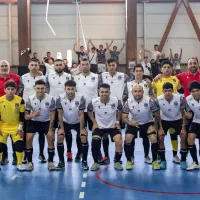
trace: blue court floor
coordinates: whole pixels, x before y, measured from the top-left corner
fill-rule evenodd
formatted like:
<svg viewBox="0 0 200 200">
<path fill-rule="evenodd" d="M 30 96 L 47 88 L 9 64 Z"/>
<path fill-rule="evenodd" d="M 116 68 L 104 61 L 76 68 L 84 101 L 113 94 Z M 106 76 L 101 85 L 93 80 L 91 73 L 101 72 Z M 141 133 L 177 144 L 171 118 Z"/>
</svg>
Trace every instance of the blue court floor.
<svg viewBox="0 0 200 200">
<path fill-rule="evenodd" d="M 11 164 L 12 158 L 10 144 L 9 147 L 9 153 L 10 163 L 6 166 L 2 166 L 2 170 L 0 172 L 0 200 L 53 200 L 76 200 L 80 199 L 93 200 L 142 200 L 146 199 L 151 200 L 190 200 L 200 200 L 200 171 L 188 172 L 180 170 L 180 166 L 172 163 L 172 157 L 171 146 L 168 136 L 166 142 L 167 156 L 166 154 L 168 167 L 166 171 L 153 171 L 150 165 L 144 164 L 142 142 L 140 138 L 136 140 L 135 164 L 132 171 L 127 171 L 125 170 L 118 172 L 113 169 L 113 162 L 108 166 L 102 166 L 100 171 L 96 173 L 90 171 L 86 172 L 82 171 L 80 165 L 74 162 L 70 163 L 66 163 L 66 170 L 59 172 L 55 171 L 50 173 L 47 169 L 47 164 L 42 164 L 37 161 L 38 151 L 37 134 L 34 141 L 34 163 L 35 169 L 31 172 L 18 172 Z M 110 156 L 113 160 L 114 152 L 114 144 L 110 142 Z M 90 151 L 88 159 L 90 167 L 93 162 Z M 75 153 L 76 149 L 75 139 L 73 141 L 73 147 Z M 125 168 L 126 161 L 124 153 L 123 156 L 123 163 Z M 58 158 L 56 154 L 55 159 L 57 165 Z M 191 163 L 190 155 L 187 162 Z M 45 156 L 47 151 L 45 147 Z"/>
</svg>

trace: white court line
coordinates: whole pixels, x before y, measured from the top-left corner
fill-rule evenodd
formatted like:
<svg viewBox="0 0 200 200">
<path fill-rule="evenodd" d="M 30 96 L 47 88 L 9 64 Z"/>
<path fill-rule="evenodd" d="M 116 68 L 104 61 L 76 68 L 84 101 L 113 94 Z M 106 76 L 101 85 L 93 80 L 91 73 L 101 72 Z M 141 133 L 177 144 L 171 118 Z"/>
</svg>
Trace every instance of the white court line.
<svg viewBox="0 0 200 200">
<path fill-rule="evenodd" d="M 11 180 L 15 180 L 16 178 L 20 178 L 22 176 L 17 175 L 13 175 L 11 178 Z"/>
<path fill-rule="evenodd" d="M 79 199 L 84 199 L 84 192 L 80 192 L 79 197 Z"/>
<path fill-rule="evenodd" d="M 86 182 L 82 182 L 81 187 L 86 187 Z"/>
<path fill-rule="evenodd" d="M 83 178 L 87 178 L 87 173 L 84 173 L 83 176 Z"/>
</svg>

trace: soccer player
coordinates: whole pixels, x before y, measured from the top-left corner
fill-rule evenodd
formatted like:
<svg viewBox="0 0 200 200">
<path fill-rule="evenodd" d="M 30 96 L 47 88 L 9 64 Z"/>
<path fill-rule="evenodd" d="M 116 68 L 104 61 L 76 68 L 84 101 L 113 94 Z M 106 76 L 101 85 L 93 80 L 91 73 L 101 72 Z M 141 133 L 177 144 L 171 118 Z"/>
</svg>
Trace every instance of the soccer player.
<svg viewBox="0 0 200 200">
<path fill-rule="evenodd" d="M 162 169 L 166 169 L 166 165 L 167 165 L 165 157 L 165 151 L 164 140 L 165 136 L 170 128 L 173 128 L 176 132 L 172 135 L 179 135 L 180 137 L 181 151 L 180 149 L 181 157 L 181 161 L 180 165 L 181 169 L 186 169 L 187 167 L 186 158 L 187 154 L 186 141 L 187 136 L 186 132 L 185 115 L 185 105 L 184 100 L 181 96 L 177 94 L 173 94 L 173 84 L 167 82 L 163 84 L 163 95 L 158 96 L 156 102 L 157 105 L 159 106 L 161 117 L 158 122 L 159 130 L 158 129 L 159 147 L 159 154 L 161 159 L 160 168 Z"/>
<path fill-rule="evenodd" d="M 32 59 L 29 61 L 28 70 L 29 68 L 29 73 L 27 73 L 21 76 L 19 85 L 19 89 L 18 94 L 21 94 L 22 90 L 23 92 L 23 100 L 26 102 L 28 99 L 28 97 L 35 94 L 35 88 L 34 90 L 35 82 L 38 80 L 42 80 L 46 82 L 46 78 L 44 75 L 40 75 L 39 70 L 39 64 L 37 60 Z M 46 161 L 44 154 L 43 154 L 45 142 L 45 138 L 44 134 L 40 134 L 39 137 L 39 146 L 40 150 L 39 155 L 39 160 L 43 163 L 47 162 Z M 23 163 L 26 163 L 26 159 L 24 156 L 24 160 Z M 26 133 L 25 132 L 24 137 L 26 137 Z M 26 127 L 26 124 L 25 122 L 25 126 Z M 25 128 L 25 130 L 27 129 Z M 26 142 L 26 139 L 25 140 Z"/>
<path fill-rule="evenodd" d="M 88 116 L 87 112 L 87 108 L 88 104 L 93 100 L 91 99 L 98 97 L 98 75 L 91 72 L 90 71 L 90 67 L 89 60 L 86 58 L 85 58 L 81 60 L 80 67 L 82 71 L 83 72 L 78 75 L 77 74 L 74 78 L 75 83 L 76 81 L 76 88 L 78 95 L 82 96 L 85 98 L 86 102 L 86 108 L 84 112 L 84 120 L 85 124 L 84 127 L 88 127 L 88 128 L 91 132 L 92 128 L 92 122 Z M 88 148 L 87 136 L 85 136 L 85 143 L 81 145 L 83 145 Z M 78 158 L 80 161 L 80 157 L 81 155 L 76 155 L 78 161 Z"/>
<path fill-rule="evenodd" d="M 17 160 L 17 169 L 20 171 L 25 171 L 25 167 L 22 163 L 24 146 L 23 141 L 23 133 L 24 113 L 25 109 L 24 100 L 20 97 L 16 95 L 15 95 L 17 88 L 17 87 L 16 83 L 12 81 L 7 81 L 4 86 L 5 90 L 5 95 L 1 97 L 0 98 L 0 116 L 1 120 L 0 129 L 0 160 L 2 157 L 2 153 L 5 152 L 7 141 L 9 134 L 12 138 L 15 148 Z"/>
<path fill-rule="evenodd" d="M 148 97 L 153 95 L 153 92 L 150 86 L 146 80 L 143 80 L 144 70 L 141 64 L 137 64 L 134 68 L 134 73 L 135 79 L 132 81 L 127 82 L 126 85 L 124 92 L 124 100 L 126 100 L 131 97 L 132 97 L 132 90 L 135 85 L 140 85 L 143 87 L 144 95 L 144 96 L 148 96 Z M 152 162 L 151 157 L 150 159 L 149 154 L 150 144 L 149 139 L 146 134 L 143 134 L 143 142 L 144 152 L 145 154 L 144 159 L 145 163 L 151 164 Z M 134 137 L 132 141 L 133 145 L 133 148 L 135 145 L 135 139 L 138 137 Z M 132 163 L 134 163 L 134 157 L 132 159 Z M 134 152 L 134 147 L 133 150 Z M 134 154 L 132 155 L 134 156 Z"/>
<path fill-rule="evenodd" d="M 5 60 L 1 60 L 0 63 L 0 97 L 4 95 L 5 95 L 5 93 L 4 84 L 9 80 L 11 80 L 15 82 L 18 87 L 19 84 L 20 76 L 16 74 L 10 73 L 10 64 Z M 9 162 L 8 159 L 8 153 L 7 144 L 6 147 L 5 152 L 3 152 L 1 163 L 1 165 L 5 165 Z M 13 158 L 12 165 L 17 165 L 17 160 L 14 148 L 13 142 L 12 141 L 13 154 Z"/>
<path fill-rule="evenodd" d="M 157 115 L 159 110 L 157 105 L 156 105 L 154 101 L 152 101 L 150 97 L 144 95 L 144 91 L 142 86 L 140 85 L 135 85 L 132 90 L 132 97 L 129 97 L 129 98 L 125 104 L 123 110 L 122 116 L 122 120 L 128 125 L 126 131 L 125 140 L 124 145 L 125 153 L 127 160 L 126 169 L 131 171 L 132 167 L 132 163 L 131 159 L 133 155 L 133 146 L 132 141 L 134 137 L 136 137 L 138 131 L 140 131 L 141 136 L 142 135 L 147 135 L 150 140 L 151 144 L 152 158 L 152 165 L 153 169 L 157 170 L 161 169 L 157 161 L 158 144 L 156 131 L 154 126 L 154 122 L 153 118 L 152 113 L 156 113 L 154 114 Z M 129 113 L 131 116 L 130 120 L 129 117 Z"/>
<path fill-rule="evenodd" d="M 99 76 L 99 85 L 103 84 L 101 83 L 106 83 L 110 85 L 110 88 L 111 96 L 115 97 L 122 102 L 123 94 L 125 86 L 128 80 L 128 76 L 126 74 L 119 72 L 117 72 L 117 62 L 113 59 L 111 58 L 107 60 L 107 66 L 108 72 L 104 72 L 100 75 Z M 108 135 L 104 134 L 103 141 L 103 147 L 105 155 L 105 157 L 101 160 L 100 164 L 108 164 L 110 163 L 109 152 L 108 153 L 109 145 L 109 140 Z"/>
<path fill-rule="evenodd" d="M 195 144 L 195 139 L 200 136 L 200 83 L 196 81 L 194 81 L 189 84 L 188 88 L 191 94 L 186 99 L 186 111 L 187 109 L 186 115 L 185 113 L 186 118 L 191 119 L 193 115 L 192 114 L 193 111 L 194 115 L 191 126 L 189 131 L 188 138 L 188 149 L 194 162 L 186 169 L 190 171 L 191 170 L 199 169 L 200 167 L 198 162 L 196 145 Z"/>
<path fill-rule="evenodd" d="M 98 163 L 98 159 L 101 145 L 101 140 L 104 135 L 105 134 L 109 134 L 115 143 L 115 159 L 114 168 L 117 170 L 123 170 L 122 164 L 120 162 L 122 154 L 122 136 L 120 130 L 120 125 L 119 123 L 121 115 L 122 106 L 121 101 L 117 99 L 117 98 L 110 95 L 110 86 L 105 83 L 100 86 L 99 97 L 92 99 L 92 101 L 88 106 L 88 114 L 93 124 L 92 143 L 92 154 L 94 161 L 94 163 L 91 168 L 91 171 L 96 171 L 101 167 Z M 95 117 L 94 118 L 93 112 L 95 113 Z"/>
<path fill-rule="evenodd" d="M 26 171 L 31 171 L 35 168 L 34 167 L 32 159 L 33 149 L 33 139 L 36 132 L 40 134 L 45 134 L 47 139 L 48 145 L 48 169 L 51 171 L 55 170 L 55 165 L 54 167 L 53 159 L 55 151 L 54 146 L 54 133 L 53 129 L 55 116 L 55 102 L 52 96 L 48 95 L 45 91 L 46 90 L 45 85 L 46 83 L 42 80 L 37 80 L 35 83 L 35 94 L 29 96 L 26 105 L 25 120 L 29 120 L 27 125 L 26 136 L 26 155 L 28 162 L 27 166 Z"/>
<path fill-rule="evenodd" d="M 155 82 L 153 81 L 151 85 L 153 90 L 154 90 L 158 97 L 159 96 L 163 94 L 163 84 L 167 82 L 173 84 L 173 93 L 177 93 L 177 89 L 178 91 L 181 87 L 180 82 L 176 76 L 171 76 L 173 70 L 173 66 L 171 62 L 168 60 L 166 60 L 161 63 L 162 80 Z M 177 154 L 178 148 L 178 139 L 177 134 L 176 134 L 174 129 L 172 128 L 170 128 L 169 131 L 171 139 L 172 148 L 173 152 L 173 162 L 177 163 L 178 165 L 180 162 L 180 160 Z"/>
<path fill-rule="evenodd" d="M 70 80 L 65 83 L 65 93 L 61 94 L 56 101 L 56 107 L 58 110 L 58 116 L 60 124 L 60 127 L 57 134 L 57 149 L 59 157 L 59 163 L 56 169 L 59 170 L 63 169 L 65 167 L 64 156 L 63 157 L 64 151 L 64 144 L 63 146 L 64 135 L 72 131 L 70 130 L 75 130 L 77 134 L 78 142 L 80 137 L 81 137 L 81 144 L 77 143 L 78 152 L 77 154 L 79 157 L 82 152 L 82 167 L 85 171 L 89 169 L 87 162 L 88 147 L 87 140 L 87 132 L 84 126 L 84 111 L 86 107 L 86 102 L 84 97 L 77 94 L 76 91 L 76 83 L 72 80 Z"/>
</svg>

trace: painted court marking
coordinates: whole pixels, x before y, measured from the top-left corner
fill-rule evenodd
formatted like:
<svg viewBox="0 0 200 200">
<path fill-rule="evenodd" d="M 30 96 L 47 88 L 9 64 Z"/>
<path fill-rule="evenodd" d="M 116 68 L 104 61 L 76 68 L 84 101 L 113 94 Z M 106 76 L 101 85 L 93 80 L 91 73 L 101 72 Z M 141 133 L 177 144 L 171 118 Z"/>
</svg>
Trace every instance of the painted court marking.
<svg viewBox="0 0 200 200">
<path fill-rule="evenodd" d="M 86 187 L 86 182 L 82 182 L 81 187 Z"/>
<path fill-rule="evenodd" d="M 167 192 L 163 191 L 147 190 L 137 188 L 133 188 L 120 185 L 115 184 L 111 182 L 103 180 L 101 177 L 101 174 L 105 171 L 109 169 L 109 167 L 108 167 L 106 168 L 105 168 L 101 170 L 99 170 L 96 174 L 96 178 L 101 182 L 107 185 L 117 188 L 122 189 L 131 190 L 139 192 L 148 193 L 166 194 L 171 195 L 181 195 L 179 194 L 188 195 L 199 195 L 200 193 L 200 192 L 169 192 L 171 191 Z"/>
<path fill-rule="evenodd" d="M 84 180 L 81 184 L 81 188 L 85 188 L 86 186 L 85 178 L 86 179 L 88 175 L 87 173 L 83 173 L 83 178 Z M 80 192 L 79 197 L 79 199 L 84 199 L 85 193 L 86 192 Z"/>
<path fill-rule="evenodd" d="M 85 193 L 84 192 L 80 192 L 79 197 L 79 199 L 84 199 L 84 195 Z"/>
</svg>

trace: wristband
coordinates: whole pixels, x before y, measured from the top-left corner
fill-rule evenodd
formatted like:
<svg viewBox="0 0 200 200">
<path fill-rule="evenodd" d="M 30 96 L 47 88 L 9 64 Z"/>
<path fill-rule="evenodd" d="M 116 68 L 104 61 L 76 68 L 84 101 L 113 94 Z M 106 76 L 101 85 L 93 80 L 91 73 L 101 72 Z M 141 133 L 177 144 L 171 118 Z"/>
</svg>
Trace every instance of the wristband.
<svg viewBox="0 0 200 200">
<path fill-rule="evenodd" d="M 18 130 L 22 131 L 20 130 L 23 130 L 23 125 L 21 124 L 19 124 L 18 129 Z"/>
</svg>

